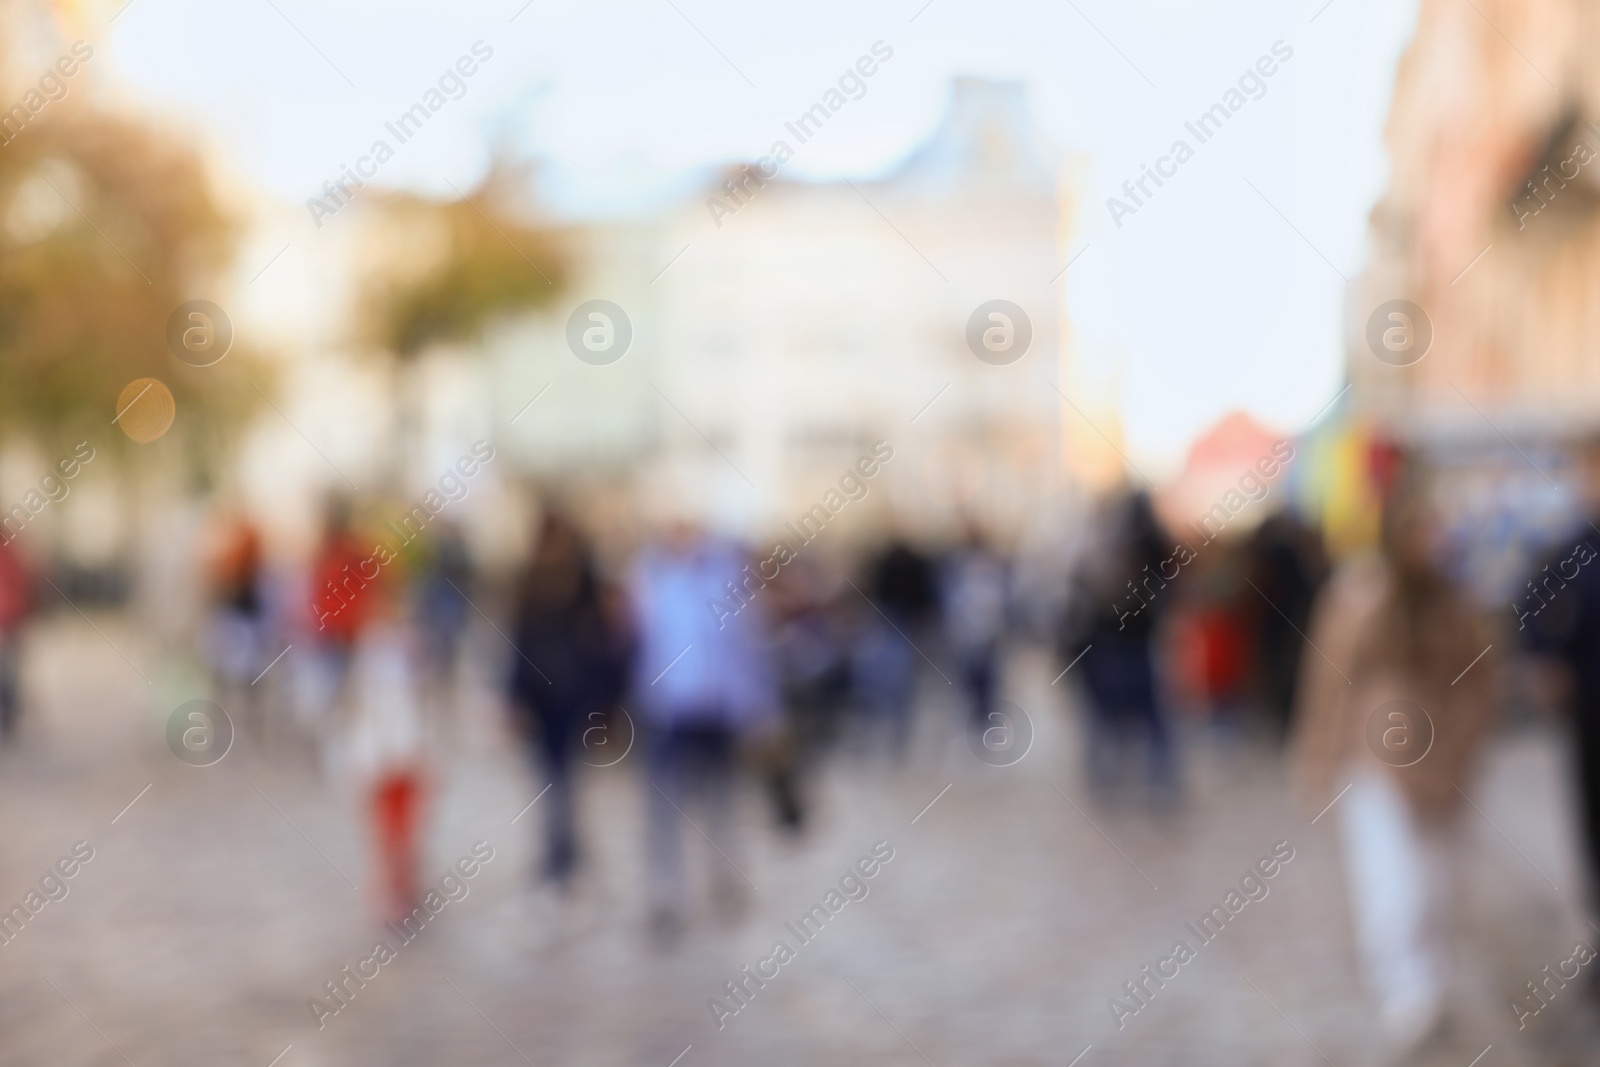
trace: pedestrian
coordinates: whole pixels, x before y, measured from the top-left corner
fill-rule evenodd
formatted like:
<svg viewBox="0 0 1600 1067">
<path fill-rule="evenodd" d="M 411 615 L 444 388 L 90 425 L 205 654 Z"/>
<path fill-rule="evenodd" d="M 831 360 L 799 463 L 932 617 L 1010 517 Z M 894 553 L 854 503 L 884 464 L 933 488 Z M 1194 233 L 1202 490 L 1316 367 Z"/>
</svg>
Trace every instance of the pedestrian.
<svg viewBox="0 0 1600 1067">
<path fill-rule="evenodd" d="M 7 745 L 14 739 L 18 721 L 22 630 L 32 607 L 29 575 L 17 551 L 11 544 L 9 538 L 0 538 L 0 745 Z"/>
<path fill-rule="evenodd" d="M 1245 582 L 1244 560 L 1237 544 L 1221 540 L 1207 545 L 1183 571 L 1182 587 L 1162 594 L 1162 604 L 1176 603 L 1170 612 L 1172 635 L 1162 643 L 1172 651 L 1170 661 L 1177 688 L 1193 701 L 1194 714 L 1203 717 L 1215 738 L 1234 745 L 1243 739 L 1248 722 L 1248 667 L 1250 644 L 1250 610 L 1259 597 Z"/>
<path fill-rule="evenodd" d="M 867 610 L 856 612 L 861 622 L 852 662 L 852 679 L 855 699 L 867 733 L 882 735 L 893 759 L 903 761 L 910 745 L 919 656 L 913 643 L 918 640 L 936 606 L 938 597 L 933 569 L 927 557 L 903 537 L 895 536 L 870 562 L 866 584 L 873 601 Z"/>
<path fill-rule="evenodd" d="M 999 685 L 1001 642 L 1006 628 L 1008 600 L 1007 593 L 1008 574 L 1006 566 L 976 525 L 971 525 L 962 542 L 944 561 L 941 604 L 946 641 L 956 660 L 961 686 L 966 699 L 968 728 L 979 733 L 993 727 L 994 706 Z"/>
<path fill-rule="evenodd" d="M 373 848 L 374 904 L 381 919 L 399 924 L 418 903 L 418 876 L 427 773 L 425 718 L 419 703 L 417 663 L 421 644 L 412 621 L 405 616 L 403 601 L 395 600 L 375 604 L 353 647 L 351 665 L 352 714 L 349 750 L 350 766 L 367 807 Z"/>
<path fill-rule="evenodd" d="M 1147 493 L 1137 492 L 1114 496 L 1103 504 L 1091 528 L 1089 544 L 1075 572 L 1057 649 L 1066 669 L 1076 664 L 1087 712 L 1086 772 L 1091 789 L 1105 797 L 1121 782 L 1124 750 L 1131 735 L 1137 735 L 1145 748 L 1149 785 L 1155 800 L 1168 805 L 1177 798 L 1178 774 L 1171 729 L 1157 686 L 1155 652 L 1161 623 L 1174 605 L 1176 591 L 1169 588 L 1186 556 L 1175 552 L 1156 517 Z"/>
<path fill-rule="evenodd" d="M 1448 931 L 1458 874 L 1460 815 L 1478 753 L 1491 721 L 1496 669 L 1491 658 L 1475 662 L 1489 643 L 1469 604 L 1442 569 L 1440 527 L 1417 464 L 1402 460 L 1384 497 L 1379 549 L 1343 563 L 1316 602 L 1303 666 L 1295 748 L 1299 782 L 1309 805 L 1321 810 L 1336 799 L 1360 957 L 1368 984 L 1377 998 L 1382 1031 L 1398 1053 L 1423 1043 L 1441 1024 L 1452 967 Z"/>
<path fill-rule="evenodd" d="M 413 592 L 418 604 L 418 620 L 424 647 L 425 675 L 447 713 L 454 712 L 458 678 L 458 667 L 468 620 L 470 592 L 474 575 L 471 555 L 459 525 L 447 516 L 440 516 L 429 531 L 426 541 L 427 551 L 419 561 Z"/>
<path fill-rule="evenodd" d="M 1546 560 L 1518 593 L 1512 609 L 1523 646 L 1559 664 L 1565 675 L 1572 739 L 1572 772 L 1576 782 L 1583 855 L 1588 863 L 1588 907 L 1593 921 L 1600 922 L 1600 561 L 1600 532 L 1600 442 L 1590 442 L 1582 456 L 1586 518 L 1556 544 Z M 1600 979 L 1591 974 L 1590 989 L 1600 998 Z"/>
<path fill-rule="evenodd" d="M 567 890 L 580 860 L 576 815 L 575 768 L 577 741 L 589 723 L 612 713 L 625 667 L 618 629 L 608 617 L 590 546 L 577 527 L 560 512 L 550 511 L 542 521 L 532 558 L 519 580 L 510 632 L 517 654 L 511 658 L 508 686 L 511 705 L 535 772 L 549 778 L 543 803 L 545 844 L 538 877 Z"/>
<path fill-rule="evenodd" d="M 1309 624 L 1312 602 L 1326 575 L 1326 564 L 1319 532 L 1287 509 L 1268 516 L 1251 536 L 1246 545 L 1248 574 L 1258 592 L 1251 607 L 1255 686 L 1270 725 L 1280 740 L 1288 740 L 1301 658 L 1306 653 L 1302 635 Z"/>
<path fill-rule="evenodd" d="M 736 807 L 737 758 L 741 742 L 769 736 L 782 722 L 759 578 L 746 573 L 748 556 L 735 544 L 706 534 L 694 521 L 675 517 L 659 541 L 641 552 L 632 569 L 630 590 L 638 656 L 633 686 L 647 741 L 647 874 L 652 930 L 659 942 L 671 944 L 685 923 L 685 869 L 682 840 L 692 810 L 704 820 L 697 824 L 716 852 L 712 864 L 713 903 L 726 914 L 741 911 L 748 879 L 741 869 Z"/>
<path fill-rule="evenodd" d="M 266 724 L 252 682 L 267 663 L 268 616 L 263 577 L 261 538 L 255 523 L 242 514 L 227 514 L 218 520 L 208 568 L 209 601 L 206 648 L 217 695 L 226 707 L 236 708 L 242 722 L 260 744 L 265 742 Z"/>
<path fill-rule="evenodd" d="M 350 678 L 358 639 L 372 618 L 386 611 L 384 600 L 388 578 L 373 554 L 370 543 L 362 544 L 352 528 L 349 500 L 335 497 L 328 506 L 325 530 L 309 569 L 310 597 L 307 636 L 308 647 L 299 669 L 302 683 L 300 714 L 320 747 L 324 770 L 331 764 L 333 753 L 330 743 L 341 706 L 350 698 Z"/>
<path fill-rule="evenodd" d="M 802 831 L 807 812 L 803 775 L 835 742 L 851 681 L 848 642 L 837 615 L 837 581 L 813 560 L 803 557 L 786 564 L 763 588 L 764 620 L 772 634 L 772 658 L 784 714 L 783 725 L 753 753 L 781 828 L 793 834 Z"/>
</svg>

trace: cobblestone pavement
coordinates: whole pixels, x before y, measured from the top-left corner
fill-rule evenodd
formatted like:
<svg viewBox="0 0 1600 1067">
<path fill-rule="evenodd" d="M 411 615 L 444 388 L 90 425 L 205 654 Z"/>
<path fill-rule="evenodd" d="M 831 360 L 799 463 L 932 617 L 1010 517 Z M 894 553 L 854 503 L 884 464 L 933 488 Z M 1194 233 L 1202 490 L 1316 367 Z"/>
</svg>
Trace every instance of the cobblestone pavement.
<svg viewBox="0 0 1600 1067">
<path fill-rule="evenodd" d="M 80 839 L 94 848 L 61 900 L 48 903 L 0 953 L 0 1064 L 324 1065 L 511 1064 L 653 1067 L 749 1064 L 1352 1065 L 1377 1062 L 1370 1013 L 1357 981 L 1333 825 L 1290 806 L 1278 759 L 1256 745 L 1190 738 L 1187 803 L 1175 813 L 1092 805 L 1077 773 L 1076 734 L 1044 658 L 1021 653 L 1012 665 L 1010 695 L 1032 714 L 1037 740 L 1022 762 L 1001 769 L 978 763 L 952 728 L 948 691 L 930 687 L 915 754 L 903 769 L 840 759 L 815 782 L 815 824 L 798 843 L 776 838 L 757 796 L 745 795 L 745 872 L 756 887 L 737 919 L 701 910 L 676 949 L 652 949 L 639 891 L 643 798 L 636 756 L 585 778 L 581 801 L 591 865 L 572 901 L 528 889 L 537 817 L 511 822 L 540 789 L 482 699 L 460 717 L 438 769 L 425 869 L 435 878 L 480 839 L 497 853 L 469 888 L 320 1029 L 307 1002 L 344 968 L 368 957 L 379 933 L 362 890 L 369 868 L 354 796 L 294 757 L 263 758 L 246 743 L 211 769 L 181 765 L 161 741 L 167 711 L 196 692 L 182 673 L 142 655 L 135 630 L 106 619 L 99 626 L 131 663 L 85 626 L 60 624 L 34 642 L 29 684 L 53 698 L 34 710 L 22 745 L 0 756 L 0 906 L 10 908 Z M 1600 1063 L 1594 1021 L 1575 986 L 1520 1034 L 1513 1029 L 1510 996 L 1583 937 L 1558 738 L 1534 730 L 1500 740 L 1474 794 L 1455 1024 L 1427 1062 L 1478 1065 Z M 1296 850 L 1271 887 L 1119 1030 L 1106 1001 L 1162 955 L 1278 840 Z M 878 840 L 895 849 L 863 900 L 849 904 L 719 1031 L 706 1002 L 779 939 Z"/>
</svg>

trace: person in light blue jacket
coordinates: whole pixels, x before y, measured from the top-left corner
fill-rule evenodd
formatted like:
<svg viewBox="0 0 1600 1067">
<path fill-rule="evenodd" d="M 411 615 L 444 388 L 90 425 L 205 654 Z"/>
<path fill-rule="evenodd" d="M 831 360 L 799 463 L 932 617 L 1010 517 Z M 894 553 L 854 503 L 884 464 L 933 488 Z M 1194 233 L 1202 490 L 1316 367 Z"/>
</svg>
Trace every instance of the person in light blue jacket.
<svg viewBox="0 0 1600 1067">
<path fill-rule="evenodd" d="M 714 901 L 726 910 L 737 908 L 751 883 L 739 864 L 734 790 L 740 739 L 776 729 L 779 721 L 779 698 L 769 653 L 762 580 L 739 545 L 709 536 L 689 522 L 677 521 L 657 544 L 643 550 L 632 568 L 630 591 L 636 647 L 633 697 L 645 738 L 648 805 L 647 832 L 647 880 L 653 932 L 662 940 L 671 941 L 683 924 L 685 909 L 683 839 L 688 821 L 711 846 Z"/>
</svg>

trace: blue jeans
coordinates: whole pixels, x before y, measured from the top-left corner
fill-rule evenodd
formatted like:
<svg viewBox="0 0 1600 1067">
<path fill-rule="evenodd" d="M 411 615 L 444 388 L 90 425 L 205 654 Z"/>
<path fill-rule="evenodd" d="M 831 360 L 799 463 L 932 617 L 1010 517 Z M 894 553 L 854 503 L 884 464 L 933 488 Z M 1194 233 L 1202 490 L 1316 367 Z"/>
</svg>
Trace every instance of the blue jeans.
<svg viewBox="0 0 1600 1067">
<path fill-rule="evenodd" d="M 739 876 L 733 868 L 737 853 L 734 785 L 736 738 L 733 728 L 716 719 L 704 718 L 652 729 L 646 739 L 649 794 L 646 849 L 648 893 L 656 908 L 677 908 L 683 905 L 685 876 L 682 840 L 688 821 L 696 837 L 703 835 L 721 855 L 712 861 L 717 878 L 738 880 Z"/>
</svg>

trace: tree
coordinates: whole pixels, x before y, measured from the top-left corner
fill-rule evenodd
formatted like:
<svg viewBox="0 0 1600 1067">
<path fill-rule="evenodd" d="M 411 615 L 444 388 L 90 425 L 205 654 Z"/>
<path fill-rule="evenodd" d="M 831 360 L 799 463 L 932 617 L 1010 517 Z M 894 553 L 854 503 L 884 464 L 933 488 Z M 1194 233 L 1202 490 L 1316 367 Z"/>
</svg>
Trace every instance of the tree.
<svg viewBox="0 0 1600 1067">
<path fill-rule="evenodd" d="M 504 164 L 497 164 L 475 190 L 456 200 L 440 201 L 392 192 L 379 202 L 381 265 L 367 279 L 362 319 L 367 338 L 407 362 L 431 345 L 475 341 L 491 320 L 548 304 L 558 293 L 563 275 L 551 233 L 528 222 L 512 206 L 512 192 L 523 175 Z"/>
<path fill-rule="evenodd" d="M 196 152 L 138 122 L 80 106 L 43 114 L 0 149 L 0 421 L 50 446 L 82 431 L 111 442 L 121 437 L 107 433 L 119 391 L 137 377 L 157 377 L 172 390 L 191 445 L 197 448 L 225 428 L 237 426 L 253 395 L 247 384 L 242 346 L 216 367 L 192 368 L 169 354 L 166 338 L 168 317 L 186 300 L 209 295 L 206 282 L 231 258 L 235 228 L 212 196 Z"/>
</svg>

